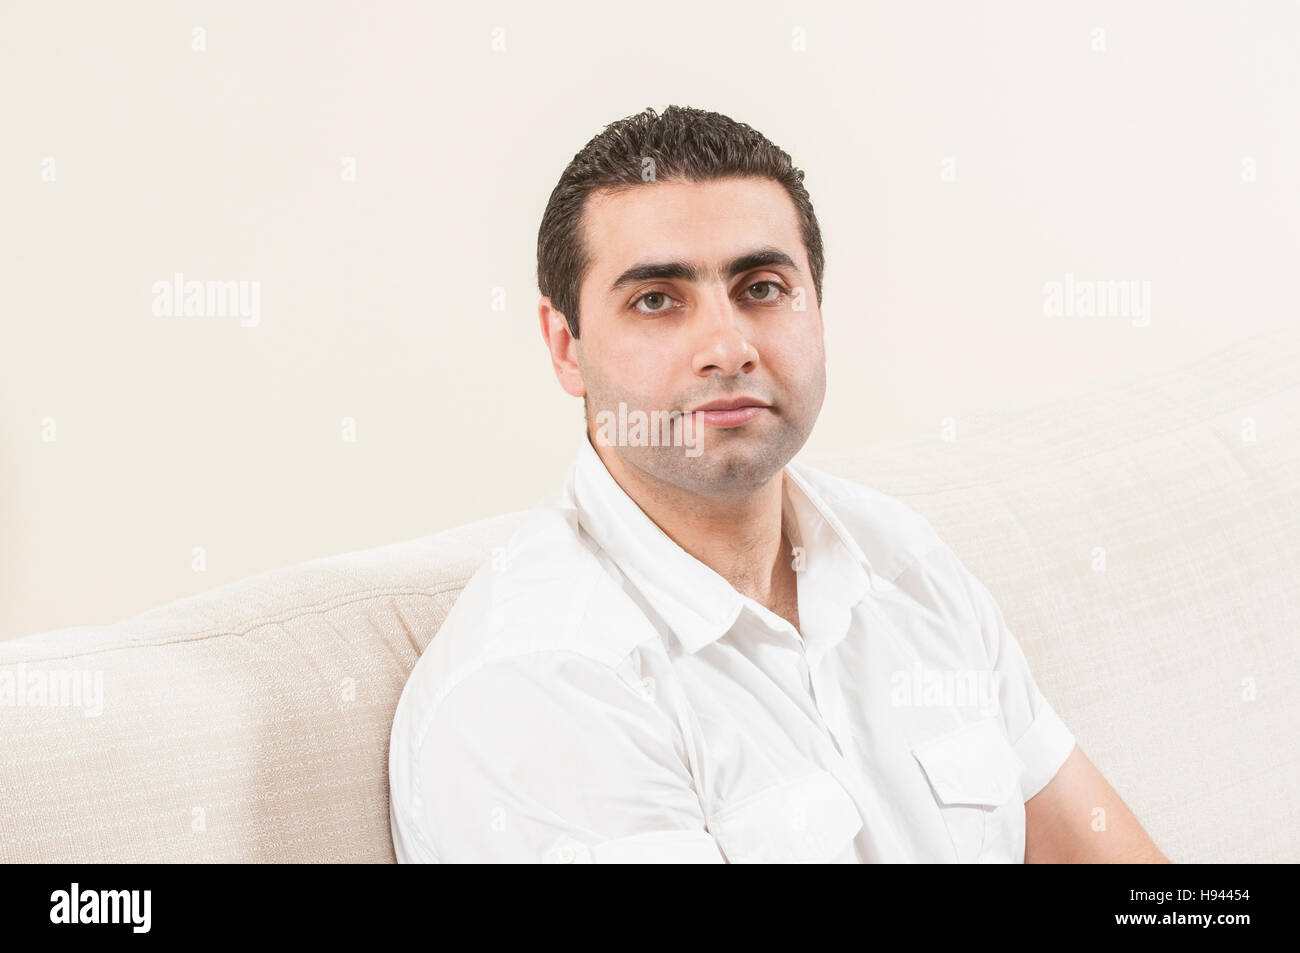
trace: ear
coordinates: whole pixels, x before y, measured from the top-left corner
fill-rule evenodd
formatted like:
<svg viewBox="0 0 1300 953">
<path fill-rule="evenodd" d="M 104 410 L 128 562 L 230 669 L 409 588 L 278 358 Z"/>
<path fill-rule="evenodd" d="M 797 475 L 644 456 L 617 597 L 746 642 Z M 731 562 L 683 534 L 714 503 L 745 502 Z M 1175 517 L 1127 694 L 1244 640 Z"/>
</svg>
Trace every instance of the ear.
<svg viewBox="0 0 1300 953">
<path fill-rule="evenodd" d="M 539 303 L 539 319 L 542 336 L 550 355 L 554 371 L 560 384 L 568 394 L 579 397 L 586 396 L 586 391 L 576 357 L 577 343 L 570 332 L 565 315 L 554 307 L 549 296 L 543 296 Z"/>
</svg>

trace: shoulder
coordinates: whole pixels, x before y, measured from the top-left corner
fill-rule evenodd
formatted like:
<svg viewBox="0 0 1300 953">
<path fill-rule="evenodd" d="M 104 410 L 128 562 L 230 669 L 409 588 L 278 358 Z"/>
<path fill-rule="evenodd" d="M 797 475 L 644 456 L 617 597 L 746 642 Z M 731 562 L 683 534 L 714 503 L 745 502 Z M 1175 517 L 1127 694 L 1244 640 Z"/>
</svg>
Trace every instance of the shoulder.
<svg viewBox="0 0 1300 953">
<path fill-rule="evenodd" d="M 627 681 L 627 661 L 638 644 L 660 636 L 622 588 L 621 578 L 578 524 L 574 510 L 550 503 L 537 507 L 504 546 L 498 549 L 471 577 L 440 628 L 413 669 L 400 698 L 394 721 L 393 740 L 419 745 L 436 711 L 448 696 L 468 680 L 476 683 L 475 691 L 510 693 L 524 672 L 533 671 L 561 701 L 566 693 L 566 673 L 577 679 L 589 679 L 594 671 L 608 673 L 601 678 Z"/>
<path fill-rule="evenodd" d="M 909 615 L 910 624 L 924 627 L 924 639 L 917 628 L 914 644 L 926 644 L 933 650 L 945 645 L 967 659 L 976 648 L 990 658 L 998 658 L 1003 628 L 1001 610 L 994 597 L 939 534 L 927 518 L 897 498 L 862 484 L 805 466 L 799 471 L 818 489 L 824 503 L 865 554 L 873 570 L 891 583 L 893 589 L 907 599 L 909 606 L 921 606 L 926 612 Z"/>
</svg>

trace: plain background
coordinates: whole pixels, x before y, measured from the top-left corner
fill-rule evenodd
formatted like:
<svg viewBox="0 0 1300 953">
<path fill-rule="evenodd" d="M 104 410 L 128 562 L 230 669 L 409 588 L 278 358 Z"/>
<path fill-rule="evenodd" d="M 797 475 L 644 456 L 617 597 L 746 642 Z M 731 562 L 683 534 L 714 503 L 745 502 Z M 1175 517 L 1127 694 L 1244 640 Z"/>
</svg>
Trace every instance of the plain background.
<svg viewBox="0 0 1300 953">
<path fill-rule="evenodd" d="M 581 403 L 556 385 L 537 329 L 536 236 L 542 210 L 565 164 L 603 125 L 651 106 L 679 104 L 719 111 L 762 130 L 804 169 L 826 242 L 827 401 L 807 455 L 926 433 L 995 405 L 1025 402 L 1112 376 L 1181 363 L 1262 328 L 1295 321 L 1300 247 L 1300 6 L 1292 2 L 1005 3 L 661 3 L 655 4 L 149 3 L 0 3 L 0 292 L 3 296 L 0 433 L 0 639 L 72 625 L 108 623 L 172 599 L 303 560 L 410 539 L 482 517 L 529 507 L 558 488 L 581 435 Z M 152 285 L 180 271 L 189 279 L 260 281 L 262 319 L 154 316 Z M 1044 283 L 1076 279 L 1150 281 L 1152 320 L 1045 316 Z"/>
</svg>

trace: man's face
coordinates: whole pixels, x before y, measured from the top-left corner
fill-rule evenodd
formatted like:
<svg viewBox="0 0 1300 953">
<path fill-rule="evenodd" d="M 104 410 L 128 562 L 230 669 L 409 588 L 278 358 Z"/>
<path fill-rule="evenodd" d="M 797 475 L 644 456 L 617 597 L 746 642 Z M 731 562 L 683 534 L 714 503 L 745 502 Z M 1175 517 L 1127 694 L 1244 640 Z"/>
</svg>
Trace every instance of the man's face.
<svg viewBox="0 0 1300 953">
<path fill-rule="evenodd" d="M 780 184 L 766 178 L 732 178 L 704 183 L 665 181 L 589 197 L 584 214 L 585 239 L 593 260 L 579 292 L 580 338 L 574 346 L 593 444 L 599 448 L 626 404 L 625 418 L 636 412 L 687 415 L 714 401 L 753 398 L 764 407 L 727 413 L 696 413 L 674 419 L 672 445 L 617 445 L 608 449 L 645 474 L 694 493 L 721 499 L 746 498 L 778 473 L 805 443 L 822 405 L 825 391 L 825 357 L 822 320 L 793 203 Z"/>
</svg>

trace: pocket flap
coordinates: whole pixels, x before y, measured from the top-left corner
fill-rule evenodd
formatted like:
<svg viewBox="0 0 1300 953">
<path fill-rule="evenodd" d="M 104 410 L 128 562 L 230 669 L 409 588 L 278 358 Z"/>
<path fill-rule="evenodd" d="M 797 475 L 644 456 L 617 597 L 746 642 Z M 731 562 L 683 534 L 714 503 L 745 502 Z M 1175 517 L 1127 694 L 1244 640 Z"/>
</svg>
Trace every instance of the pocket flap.
<svg viewBox="0 0 1300 953">
<path fill-rule="evenodd" d="M 996 715 L 961 726 L 913 747 L 913 754 L 921 765 L 937 797 L 943 804 L 970 804 L 996 806 L 1005 803 L 1019 784 L 1019 778 L 1024 766 L 1003 734 Z"/>
<path fill-rule="evenodd" d="M 862 828 L 862 819 L 852 798 L 828 770 L 819 770 L 795 779 L 775 784 L 722 809 L 710 819 L 709 828 L 729 861 L 733 863 L 820 863 L 829 861 L 842 851 Z"/>
</svg>

